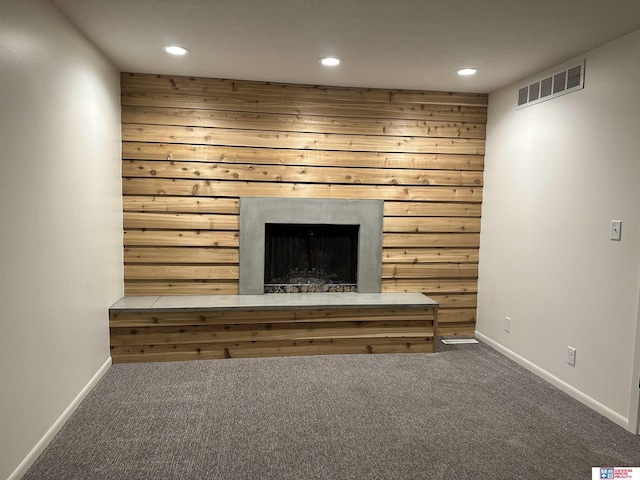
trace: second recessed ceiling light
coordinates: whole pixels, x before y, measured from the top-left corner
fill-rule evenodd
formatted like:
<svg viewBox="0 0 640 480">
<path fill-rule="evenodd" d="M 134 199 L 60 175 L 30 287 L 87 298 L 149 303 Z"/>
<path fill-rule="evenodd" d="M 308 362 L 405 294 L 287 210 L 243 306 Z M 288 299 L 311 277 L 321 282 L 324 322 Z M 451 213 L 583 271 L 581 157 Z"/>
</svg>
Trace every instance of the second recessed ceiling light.
<svg viewBox="0 0 640 480">
<path fill-rule="evenodd" d="M 163 48 L 168 53 L 172 55 L 176 55 L 180 56 L 185 55 L 190 52 L 187 48 L 179 46 L 174 45 L 170 45 Z"/>
<path fill-rule="evenodd" d="M 324 57 L 319 59 L 319 61 L 322 65 L 327 66 L 336 66 L 340 64 L 342 60 L 336 57 Z"/>
</svg>

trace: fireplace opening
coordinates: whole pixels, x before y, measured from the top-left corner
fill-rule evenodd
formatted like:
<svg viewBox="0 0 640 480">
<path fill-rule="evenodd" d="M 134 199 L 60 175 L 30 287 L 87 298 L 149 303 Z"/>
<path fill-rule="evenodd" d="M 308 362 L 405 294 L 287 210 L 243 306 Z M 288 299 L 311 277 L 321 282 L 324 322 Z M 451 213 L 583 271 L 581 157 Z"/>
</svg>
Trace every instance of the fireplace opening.
<svg viewBox="0 0 640 480">
<path fill-rule="evenodd" d="M 357 292 L 358 245 L 359 225 L 299 224 L 265 223 L 265 248 L 264 293 L 338 292 Z"/>
</svg>

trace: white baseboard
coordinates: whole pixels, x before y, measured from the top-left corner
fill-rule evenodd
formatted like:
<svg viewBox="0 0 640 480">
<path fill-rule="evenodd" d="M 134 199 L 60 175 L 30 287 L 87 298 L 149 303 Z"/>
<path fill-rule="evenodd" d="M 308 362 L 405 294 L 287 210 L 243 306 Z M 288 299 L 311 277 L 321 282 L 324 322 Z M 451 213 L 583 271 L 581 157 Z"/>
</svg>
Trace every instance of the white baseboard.
<svg viewBox="0 0 640 480">
<path fill-rule="evenodd" d="M 8 478 L 7 480 L 18 480 L 23 476 L 61 429 L 86 396 L 95 386 L 109 369 L 112 363 L 111 357 L 109 357 L 102 366 L 49 429 L 25 458 Z"/>
<path fill-rule="evenodd" d="M 488 345 L 533 373 L 598 413 L 629 431 L 629 423 L 628 419 L 617 413 L 575 388 L 524 358 L 476 330 L 475 337 L 482 342 Z"/>
</svg>

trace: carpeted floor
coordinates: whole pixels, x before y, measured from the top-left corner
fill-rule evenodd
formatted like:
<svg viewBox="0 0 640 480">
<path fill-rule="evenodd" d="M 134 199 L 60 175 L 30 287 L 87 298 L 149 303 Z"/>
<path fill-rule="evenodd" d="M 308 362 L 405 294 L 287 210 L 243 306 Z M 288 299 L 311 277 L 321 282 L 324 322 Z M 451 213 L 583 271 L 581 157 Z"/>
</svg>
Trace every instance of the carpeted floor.
<svg viewBox="0 0 640 480">
<path fill-rule="evenodd" d="M 640 440 L 483 344 L 450 347 L 436 354 L 314 356 L 114 365 L 24 477 L 25 480 L 64 479 L 142 480 L 147 479 L 305 479 L 589 479 L 592 466 L 640 466 Z"/>
</svg>

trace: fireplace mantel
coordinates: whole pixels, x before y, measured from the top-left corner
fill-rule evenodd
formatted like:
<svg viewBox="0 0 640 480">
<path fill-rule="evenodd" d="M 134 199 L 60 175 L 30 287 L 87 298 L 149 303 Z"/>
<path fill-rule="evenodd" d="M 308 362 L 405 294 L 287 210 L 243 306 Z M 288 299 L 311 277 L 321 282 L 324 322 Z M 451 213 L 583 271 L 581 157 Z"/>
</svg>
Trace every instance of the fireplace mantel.
<svg viewBox="0 0 640 480">
<path fill-rule="evenodd" d="M 240 249 L 239 294 L 263 294 L 264 287 L 265 223 L 284 224 L 310 224 L 359 225 L 357 292 L 362 293 L 379 293 L 381 288 L 382 229 L 383 213 L 383 200 L 376 200 L 285 198 L 240 197 Z"/>
</svg>

